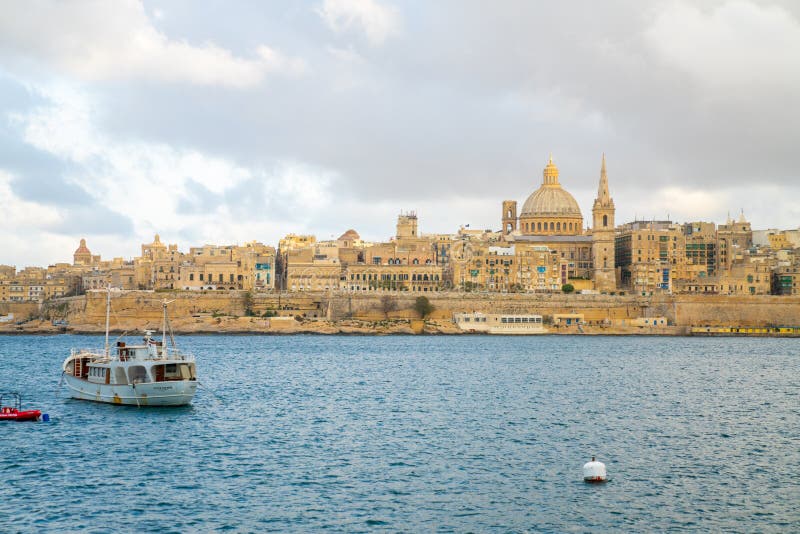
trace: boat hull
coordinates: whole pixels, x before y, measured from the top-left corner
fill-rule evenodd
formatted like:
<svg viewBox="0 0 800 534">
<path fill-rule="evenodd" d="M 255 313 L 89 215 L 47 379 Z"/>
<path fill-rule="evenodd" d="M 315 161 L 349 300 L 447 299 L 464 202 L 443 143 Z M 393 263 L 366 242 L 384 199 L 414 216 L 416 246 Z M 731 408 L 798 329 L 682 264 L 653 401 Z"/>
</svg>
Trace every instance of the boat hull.
<svg viewBox="0 0 800 534">
<path fill-rule="evenodd" d="M 14 411 L 8 413 L 4 413 L 0 414 L 0 421 L 38 421 L 41 416 L 41 411 L 37 410 L 30 410 L 18 411 L 14 410 Z"/>
<path fill-rule="evenodd" d="M 197 382 L 192 380 L 141 383 L 134 385 L 98 384 L 66 374 L 64 379 L 72 398 L 97 402 L 122 405 L 143 406 L 180 406 L 190 404 L 196 392 Z"/>
</svg>

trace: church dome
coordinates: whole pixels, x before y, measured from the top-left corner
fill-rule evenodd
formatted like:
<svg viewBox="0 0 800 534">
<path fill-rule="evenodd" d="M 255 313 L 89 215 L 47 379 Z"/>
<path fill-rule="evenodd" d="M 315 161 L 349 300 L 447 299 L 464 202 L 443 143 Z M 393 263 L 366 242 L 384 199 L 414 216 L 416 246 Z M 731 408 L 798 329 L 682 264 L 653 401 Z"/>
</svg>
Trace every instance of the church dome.
<svg viewBox="0 0 800 534">
<path fill-rule="evenodd" d="M 522 217 L 574 217 L 583 218 L 578 203 L 570 193 L 563 189 L 558 181 L 559 172 L 551 157 L 543 173 L 544 178 L 543 183 L 537 190 L 530 195 L 523 205 L 520 215 Z"/>
<path fill-rule="evenodd" d="M 75 251 L 74 254 L 91 254 L 86 244 L 86 240 L 81 238 L 79 246 Z"/>
<path fill-rule="evenodd" d="M 543 181 L 541 186 L 529 196 L 523 205 L 518 219 L 520 232 L 524 235 L 578 235 L 582 234 L 583 219 L 579 205 L 571 194 L 562 188 L 559 182 L 559 172 L 551 157 L 543 172 Z"/>
<path fill-rule="evenodd" d="M 524 204 L 520 216 L 546 216 L 550 217 L 554 216 L 567 217 L 583 217 L 577 202 L 571 194 L 560 187 L 556 188 L 543 185 L 528 197 Z"/>
<path fill-rule="evenodd" d="M 348 240 L 360 240 L 360 235 L 353 229 L 349 229 L 338 238 L 339 241 Z"/>
</svg>

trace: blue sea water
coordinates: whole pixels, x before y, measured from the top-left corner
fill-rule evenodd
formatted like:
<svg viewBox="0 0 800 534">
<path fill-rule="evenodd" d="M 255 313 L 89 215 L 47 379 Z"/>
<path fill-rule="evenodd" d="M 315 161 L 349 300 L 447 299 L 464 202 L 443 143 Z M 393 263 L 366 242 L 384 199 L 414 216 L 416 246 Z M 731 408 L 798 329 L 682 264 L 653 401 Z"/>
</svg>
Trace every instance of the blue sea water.
<svg viewBox="0 0 800 534">
<path fill-rule="evenodd" d="M 106 405 L 68 399 L 65 386 L 58 390 L 61 362 L 72 346 L 102 346 L 102 338 L 82 336 L 0 337 L 0 390 L 20 390 L 25 404 L 51 414 L 50 423 L 0 423 L 0 532 L 374 531 L 511 532 L 664 531 L 787 532 L 800 530 L 800 341 L 788 339 L 548 336 L 538 337 L 449 337 L 201 336 L 180 338 L 181 347 L 196 354 L 202 387 L 190 407 L 150 409 Z M 607 465 L 611 481 L 603 485 L 583 484 L 581 466 L 594 454 Z"/>
</svg>

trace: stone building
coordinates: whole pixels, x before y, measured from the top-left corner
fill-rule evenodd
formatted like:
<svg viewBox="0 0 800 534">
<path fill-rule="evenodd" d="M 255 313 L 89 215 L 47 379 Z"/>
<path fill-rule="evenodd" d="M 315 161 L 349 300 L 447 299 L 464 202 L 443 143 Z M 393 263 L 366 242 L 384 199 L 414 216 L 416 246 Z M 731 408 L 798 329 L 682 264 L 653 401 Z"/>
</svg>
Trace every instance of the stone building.
<svg viewBox="0 0 800 534">
<path fill-rule="evenodd" d="M 559 268 L 564 270 L 563 283 L 584 281 L 598 291 L 609 292 L 616 290 L 616 274 L 614 260 L 614 227 L 615 206 L 609 192 L 605 156 L 602 157 L 598 194 L 592 209 L 593 226 L 591 230 L 583 229 L 583 216 L 578 204 L 572 195 L 560 185 L 559 172 L 551 157 L 543 172 L 542 185 L 526 199 L 518 216 L 516 201 L 508 200 L 502 202 L 502 232 L 504 241 L 515 245 L 515 251 L 530 253 L 541 250 L 545 247 L 559 258 Z M 531 274 L 520 272 L 518 278 L 530 278 Z M 529 284 L 517 284 L 528 288 Z M 518 267 L 524 263 L 517 260 Z"/>
<path fill-rule="evenodd" d="M 364 243 L 355 230 L 348 230 L 335 241 L 317 242 L 308 238 L 309 246 L 288 248 L 285 257 L 285 272 L 286 288 L 291 291 L 322 291 L 335 289 L 353 291 L 438 291 L 444 282 L 442 266 L 437 263 L 437 243 L 442 242 L 420 234 L 416 212 L 408 212 L 399 214 L 397 221 L 396 234 L 391 241 L 383 243 Z M 286 241 L 287 246 L 294 242 Z"/>
<path fill-rule="evenodd" d="M 753 247 L 753 239 L 751 225 L 745 218 L 743 211 L 738 221 L 735 221 L 729 217 L 725 225 L 719 225 L 717 232 L 718 254 L 719 271 L 729 270 L 737 260 L 741 260 L 746 252 Z"/>
<path fill-rule="evenodd" d="M 649 294 L 655 292 L 671 292 L 673 288 L 673 281 L 679 277 L 679 273 L 685 272 L 685 240 L 681 226 L 670 221 L 636 221 L 622 225 L 615 236 L 615 261 L 619 274 L 621 285 L 638 294 Z"/>
<path fill-rule="evenodd" d="M 274 248 L 255 241 L 242 245 L 205 245 L 201 247 L 190 247 L 189 253 L 184 255 L 184 259 L 179 268 L 178 287 L 187 290 L 252 290 L 261 291 L 274 289 L 276 280 L 275 272 L 276 252 Z"/>
</svg>

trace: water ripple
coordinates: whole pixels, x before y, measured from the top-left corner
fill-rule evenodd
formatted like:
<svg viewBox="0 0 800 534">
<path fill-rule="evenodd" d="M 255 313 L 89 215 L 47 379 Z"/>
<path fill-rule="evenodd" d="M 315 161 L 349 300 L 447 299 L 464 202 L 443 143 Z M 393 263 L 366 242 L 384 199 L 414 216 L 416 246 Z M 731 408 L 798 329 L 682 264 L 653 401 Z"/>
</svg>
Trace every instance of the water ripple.
<svg viewBox="0 0 800 534">
<path fill-rule="evenodd" d="M 554 337 L 514 338 L 492 337 L 189 337 L 182 344 L 197 355 L 200 378 L 215 393 L 201 388 L 191 407 L 148 410 L 75 401 L 56 394 L 61 362 L 71 346 L 102 345 L 99 337 L 0 337 L 0 390 L 21 390 L 26 404 L 51 413 L 50 424 L 1 423 L 4 449 L 0 459 L 0 532 L 45 532 L 328 531 L 495 531 L 799 531 L 797 468 L 800 463 L 799 346 L 796 340 Z M 607 463 L 612 481 L 600 487 L 580 481 L 580 466 L 593 453 Z"/>
</svg>

